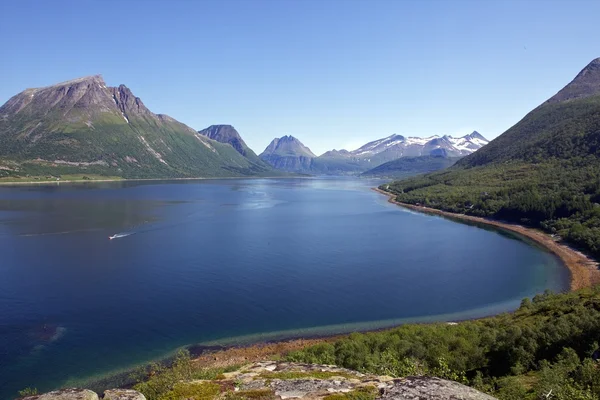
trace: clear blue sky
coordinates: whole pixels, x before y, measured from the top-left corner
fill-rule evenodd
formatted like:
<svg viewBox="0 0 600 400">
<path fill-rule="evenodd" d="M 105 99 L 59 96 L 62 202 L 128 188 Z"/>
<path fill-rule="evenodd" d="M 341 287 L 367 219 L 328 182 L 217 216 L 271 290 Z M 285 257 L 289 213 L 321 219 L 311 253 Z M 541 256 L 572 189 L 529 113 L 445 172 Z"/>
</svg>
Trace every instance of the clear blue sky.
<svg viewBox="0 0 600 400">
<path fill-rule="evenodd" d="M 197 129 L 220 123 L 234 124 L 252 149 L 260 153 L 274 137 L 292 133 L 318 154 L 333 148 L 354 148 L 368 141 L 395 133 L 418 136 L 441 134 L 463 135 L 475 129 L 490 138 L 496 137 L 571 80 L 592 59 L 600 56 L 598 33 L 599 1 L 476 1 L 330 0 L 120 1 L 58 1 L 0 0 L 0 103 L 28 87 L 39 87 L 86 75 L 102 74 L 108 85 L 126 84 L 154 112 L 167 114 Z"/>
</svg>

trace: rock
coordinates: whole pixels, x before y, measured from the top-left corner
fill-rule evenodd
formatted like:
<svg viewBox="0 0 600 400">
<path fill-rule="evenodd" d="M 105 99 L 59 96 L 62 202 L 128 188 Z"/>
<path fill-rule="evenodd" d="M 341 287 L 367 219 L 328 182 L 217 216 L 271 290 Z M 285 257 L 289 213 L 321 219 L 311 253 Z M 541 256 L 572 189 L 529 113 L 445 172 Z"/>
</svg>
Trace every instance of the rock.
<svg viewBox="0 0 600 400">
<path fill-rule="evenodd" d="M 459 383 L 434 377 L 417 377 L 395 378 L 360 373 L 335 366 L 272 361 L 254 363 L 228 373 L 215 381 L 187 381 L 191 383 L 215 382 L 221 387 L 221 393 L 212 400 L 222 398 L 223 394 L 236 392 L 243 397 L 255 398 L 258 392 L 267 392 L 272 397 L 282 399 L 296 399 L 309 400 L 322 399 L 328 395 L 350 393 L 349 397 L 368 395 L 369 398 L 407 400 L 495 400 L 495 398 Z M 89 390 L 77 389 L 65 389 L 41 395 L 27 397 L 25 400 L 99 400 L 97 394 Z M 104 391 L 104 400 L 146 400 L 143 394 L 133 390 L 123 389 L 113 389 Z"/>
<path fill-rule="evenodd" d="M 146 400 L 144 395 L 134 390 L 128 389 L 113 389 L 109 390 L 105 390 L 103 400 Z"/>
<path fill-rule="evenodd" d="M 50 392 L 44 394 L 25 397 L 25 398 L 21 400 L 99 400 L 98 395 L 94 392 L 90 390 L 84 389 L 70 388 L 72 389 L 63 389 Z"/>
<path fill-rule="evenodd" d="M 433 377 L 408 377 L 401 379 L 397 379 L 393 381 L 393 386 L 386 388 L 382 394 L 380 393 L 380 399 L 392 399 L 405 400 L 412 399 L 443 400 L 495 400 L 495 398 L 480 392 L 474 389 L 453 381 L 449 381 Z"/>
</svg>

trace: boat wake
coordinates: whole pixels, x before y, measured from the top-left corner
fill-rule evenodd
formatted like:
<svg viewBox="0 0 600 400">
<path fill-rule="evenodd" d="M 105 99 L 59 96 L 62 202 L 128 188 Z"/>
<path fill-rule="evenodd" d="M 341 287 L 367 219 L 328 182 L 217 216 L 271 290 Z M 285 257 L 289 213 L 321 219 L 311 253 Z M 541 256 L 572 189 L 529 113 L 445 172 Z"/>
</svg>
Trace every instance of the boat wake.
<svg viewBox="0 0 600 400">
<path fill-rule="evenodd" d="M 111 236 L 109 236 L 109 240 L 117 239 L 129 236 L 135 233 L 130 232 L 128 233 L 118 233 Z"/>
</svg>

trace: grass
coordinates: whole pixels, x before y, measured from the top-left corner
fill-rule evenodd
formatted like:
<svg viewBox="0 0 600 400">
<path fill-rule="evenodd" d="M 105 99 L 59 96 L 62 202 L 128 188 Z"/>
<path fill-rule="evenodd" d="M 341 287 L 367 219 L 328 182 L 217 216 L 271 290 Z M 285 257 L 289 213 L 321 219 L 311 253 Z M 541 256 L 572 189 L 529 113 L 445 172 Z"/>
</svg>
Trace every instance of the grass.
<svg viewBox="0 0 600 400">
<path fill-rule="evenodd" d="M 158 397 L 158 400 L 179 400 L 183 399 L 204 400 L 211 400 L 220 394 L 222 388 L 218 384 L 210 382 L 192 382 L 188 383 L 178 383 L 174 385 L 173 389 Z"/>
<path fill-rule="evenodd" d="M 225 400 L 273 400 L 277 398 L 273 390 L 269 389 L 257 389 L 253 390 L 246 390 L 235 392 L 229 392 L 225 394 Z"/>
<path fill-rule="evenodd" d="M 378 391 L 374 386 L 365 386 L 363 387 L 359 387 L 352 391 L 345 393 L 337 393 L 326 396 L 323 400 L 373 400 L 377 397 Z"/>
<path fill-rule="evenodd" d="M 57 176 L 53 175 L 33 176 L 14 176 L 0 177 L 0 183 L 31 183 L 55 181 L 58 182 L 80 182 L 106 180 L 123 180 L 122 177 L 117 176 L 90 174 L 68 174 Z M 61 178 L 58 181 L 57 178 Z"/>
</svg>

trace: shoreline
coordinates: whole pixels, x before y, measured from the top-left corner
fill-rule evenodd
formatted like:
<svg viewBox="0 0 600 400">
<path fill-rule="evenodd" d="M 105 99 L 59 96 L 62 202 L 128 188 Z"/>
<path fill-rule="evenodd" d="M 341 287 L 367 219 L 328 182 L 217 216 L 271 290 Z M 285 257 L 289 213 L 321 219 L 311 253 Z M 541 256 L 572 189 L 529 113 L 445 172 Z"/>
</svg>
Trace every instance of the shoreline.
<svg viewBox="0 0 600 400">
<path fill-rule="evenodd" d="M 426 214 L 440 216 L 455 220 L 474 222 L 494 227 L 520 235 L 534 242 L 559 258 L 563 264 L 569 271 L 571 276 L 570 289 L 571 291 L 587 287 L 600 283 L 600 272 L 598 269 L 599 264 L 590 257 L 575 249 L 563 243 L 556 241 L 548 234 L 542 231 L 516 224 L 508 223 L 485 218 L 453 213 L 432 208 L 395 201 L 396 195 L 377 188 L 371 188 L 376 192 L 388 196 L 388 202 L 414 211 Z"/>
<path fill-rule="evenodd" d="M 295 176 L 251 176 L 229 177 L 190 177 L 168 178 L 137 178 L 129 179 L 125 178 L 115 179 L 92 179 L 86 180 L 82 179 L 72 180 L 58 180 L 30 181 L 0 181 L 0 186 L 7 186 L 16 185 L 23 186 L 30 185 L 34 186 L 36 185 L 59 184 L 97 183 L 120 182 L 136 182 L 159 181 L 177 181 L 210 180 L 259 179 L 288 179 L 286 178 L 301 179 L 310 178 L 310 176 Z"/>
</svg>

